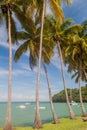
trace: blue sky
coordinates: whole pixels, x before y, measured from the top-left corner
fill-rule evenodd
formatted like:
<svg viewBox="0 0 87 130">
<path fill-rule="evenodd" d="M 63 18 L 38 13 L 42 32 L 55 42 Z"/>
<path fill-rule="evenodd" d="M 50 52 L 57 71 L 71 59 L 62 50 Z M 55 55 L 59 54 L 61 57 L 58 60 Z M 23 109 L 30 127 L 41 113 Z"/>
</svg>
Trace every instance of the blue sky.
<svg viewBox="0 0 87 130">
<path fill-rule="evenodd" d="M 24 54 L 16 64 L 13 60 L 13 78 L 12 83 L 13 90 L 12 88 L 13 96 L 13 101 L 20 101 L 24 100 L 29 101 L 35 101 L 35 93 L 37 74 L 37 68 L 36 66 L 32 72 L 31 68 L 30 70 L 28 58 L 29 52 L 26 53 L 28 54 Z M 0 101 L 5 101 L 7 100 L 8 82 L 8 49 L 7 36 L 4 23 L 3 24 L 3 28 L 1 25 L 0 30 Z M 73 18 L 74 22 L 76 23 L 80 23 L 87 19 L 87 8 L 86 10 L 87 4 L 87 0 L 79 0 L 73 0 L 72 2 L 72 6 L 70 7 L 65 4 L 63 5 L 63 9 L 65 16 L 65 18 Z M 51 59 L 51 64 L 48 66 L 47 66 L 49 77 L 51 83 L 52 91 L 53 94 L 58 92 L 63 89 L 62 77 L 61 76 L 60 63 L 58 55 L 56 50 L 55 49 L 55 54 L 52 60 Z M 40 100 L 43 101 L 47 101 L 49 100 L 48 93 L 47 84 L 43 68 L 41 66 L 41 73 L 40 92 Z M 65 70 L 65 76 L 68 89 L 69 88 L 79 87 L 78 86 L 78 84 L 75 84 L 73 79 L 72 81 L 70 77 L 70 76 L 71 75 L 66 72 L 66 67 Z M 13 57 L 17 47 L 16 45 L 14 46 L 13 47 Z M 20 25 L 17 21 L 17 25 L 20 29 Z"/>
</svg>

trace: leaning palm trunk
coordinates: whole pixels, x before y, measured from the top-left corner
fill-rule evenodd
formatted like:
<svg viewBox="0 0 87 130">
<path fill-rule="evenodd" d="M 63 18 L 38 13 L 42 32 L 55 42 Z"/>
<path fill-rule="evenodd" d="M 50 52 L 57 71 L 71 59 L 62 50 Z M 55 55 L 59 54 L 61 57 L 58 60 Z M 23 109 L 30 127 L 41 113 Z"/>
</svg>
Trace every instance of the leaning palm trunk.
<svg viewBox="0 0 87 130">
<path fill-rule="evenodd" d="M 9 6 L 8 4 L 8 13 L 7 11 L 8 19 L 8 28 L 9 42 L 9 74 L 8 87 L 8 98 L 7 111 L 6 122 L 4 128 L 4 130 L 13 130 L 12 124 L 11 121 L 11 105 L 12 91 L 12 48 L 11 35 L 11 23 L 10 14 L 11 16 Z"/>
<path fill-rule="evenodd" d="M 47 71 L 45 64 L 43 64 L 44 69 L 46 76 L 48 87 L 49 92 L 49 96 L 51 108 L 52 113 L 53 117 L 53 120 L 55 124 L 59 123 L 59 121 L 55 112 L 52 100 L 52 97 L 50 84 Z"/>
<path fill-rule="evenodd" d="M 81 62 L 80 60 L 80 64 L 79 77 L 78 81 L 79 85 L 79 91 L 80 103 L 82 111 L 82 114 L 85 118 L 87 115 L 87 114 L 84 107 L 82 99 L 81 86 L 81 74 L 82 76 L 81 69 Z"/>
<path fill-rule="evenodd" d="M 67 91 L 66 87 L 66 83 L 64 75 L 64 70 L 63 61 L 62 54 L 60 46 L 60 42 L 58 41 L 57 43 L 58 51 L 60 58 L 61 68 L 63 81 L 64 87 L 66 98 L 67 105 L 69 110 L 71 120 L 72 119 L 76 119 L 75 115 L 70 105 Z"/>
<path fill-rule="evenodd" d="M 41 128 L 42 127 L 42 123 L 40 118 L 39 105 L 39 92 L 40 78 L 40 67 L 41 63 L 42 51 L 42 46 L 43 34 L 43 30 L 44 20 L 45 6 L 45 0 L 43 0 L 43 8 L 41 22 L 41 31 L 40 40 L 40 44 L 39 57 L 38 69 L 38 73 L 36 85 L 36 112 L 34 124 L 34 128 Z"/>
</svg>

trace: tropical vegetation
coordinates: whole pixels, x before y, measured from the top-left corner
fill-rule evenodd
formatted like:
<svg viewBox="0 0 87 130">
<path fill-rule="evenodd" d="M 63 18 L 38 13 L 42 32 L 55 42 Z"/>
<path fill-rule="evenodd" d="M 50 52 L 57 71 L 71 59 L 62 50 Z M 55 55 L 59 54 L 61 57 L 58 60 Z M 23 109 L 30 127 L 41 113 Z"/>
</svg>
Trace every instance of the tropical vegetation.
<svg viewBox="0 0 87 130">
<path fill-rule="evenodd" d="M 79 89 L 77 88 L 72 88 L 74 89 L 67 88 L 67 90 L 70 102 L 72 101 L 72 100 L 76 102 L 80 102 L 79 97 Z M 53 102 L 66 102 L 65 94 L 64 90 L 62 90 L 58 93 L 53 95 L 52 100 L 53 98 Z M 82 94 L 83 102 L 87 102 L 87 93 L 86 95 L 87 91 L 87 86 L 83 87 L 81 87 Z"/>
</svg>

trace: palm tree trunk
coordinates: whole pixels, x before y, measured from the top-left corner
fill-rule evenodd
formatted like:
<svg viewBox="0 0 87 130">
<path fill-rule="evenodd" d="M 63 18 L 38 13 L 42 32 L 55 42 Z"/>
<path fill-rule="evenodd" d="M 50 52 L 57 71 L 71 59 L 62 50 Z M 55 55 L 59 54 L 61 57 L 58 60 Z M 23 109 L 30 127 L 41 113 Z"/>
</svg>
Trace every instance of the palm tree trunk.
<svg viewBox="0 0 87 130">
<path fill-rule="evenodd" d="M 64 87 L 66 98 L 67 105 L 69 110 L 71 120 L 72 119 L 76 119 L 75 115 L 70 105 L 67 91 L 65 78 L 64 74 L 64 70 L 63 61 L 62 54 L 60 46 L 60 42 L 58 41 L 57 43 L 58 51 L 60 58 L 61 68 L 63 81 Z"/>
<path fill-rule="evenodd" d="M 45 64 L 43 64 L 44 69 L 47 81 L 49 93 L 49 97 L 50 101 L 51 109 L 53 117 L 54 123 L 55 124 L 59 123 L 59 121 L 55 112 L 52 100 L 52 97 L 50 84 L 47 71 Z"/>
<path fill-rule="evenodd" d="M 12 124 L 11 121 L 11 107 L 12 93 L 12 47 L 11 34 L 11 19 L 10 18 L 11 16 L 9 8 L 9 4 L 8 7 L 8 13 L 7 11 L 8 19 L 8 30 L 9 44 L 9 73 L 8 86 L 8 98 L 7 111 L 6 122 L 4 128 L 4 130 L 13 130 Z"/>
<path fill-rule="evenodd" d="M 81 66 L 81 61 L 80 59 L 80 64 L 79 77 L 78 81 L 79 85 L 79 90 L 80 102 L 81 107 L 83 116 L 86 117 L 87 117 L 87 114 L 84 107 L 83 103 L 82 98 L 81 85 L 81 79 L 82 73 L 81 72 L 81 68 L 82 64 Z"/>
<path fill-rule="evenodd" d="M 40 43 L 39 56 L 38 70 L 37 80 L 36 85 L 36 112 L 34 124 L 34 128 L 41 128 L 42 127 L 42 123 L 40 118 L 39 105 L 39 92 L 40 78 L 40 68 L 41 64 L 42 50 L 42 46 L 43 34 L 43 30 L 44 20 L 45 6 L 45 2 L 47 1 L 43 0 L 43 8 L 41 22 L 41 30 L 40 39 Z"/>
</svg>

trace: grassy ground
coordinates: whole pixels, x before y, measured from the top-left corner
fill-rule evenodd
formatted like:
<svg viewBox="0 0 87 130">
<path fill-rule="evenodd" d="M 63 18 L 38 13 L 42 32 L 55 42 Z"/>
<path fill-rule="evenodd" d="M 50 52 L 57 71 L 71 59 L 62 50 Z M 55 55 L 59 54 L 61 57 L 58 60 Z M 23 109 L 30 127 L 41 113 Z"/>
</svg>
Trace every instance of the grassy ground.
<svg viewBox="0 0 87 130">
<path fill-rule="evenodd" d="M 78 117 L 77 120 L 71 120 L 67 118 L 64 118 L 60 119 L 60 123 L 56 125 L 52 123 L 50 123 L 44 124 L 42 129 L 38 129 L 41 130 L 87 130 L 87 122 L 83 122 L 82 117 Z M 31 127 L 16 127 L 18 128 L 14 128 L 14 130 L 33 130 L 33 128 Z M 0 128 L 0 130 L 2 130 L 2 128 Z"/>
</svg>

